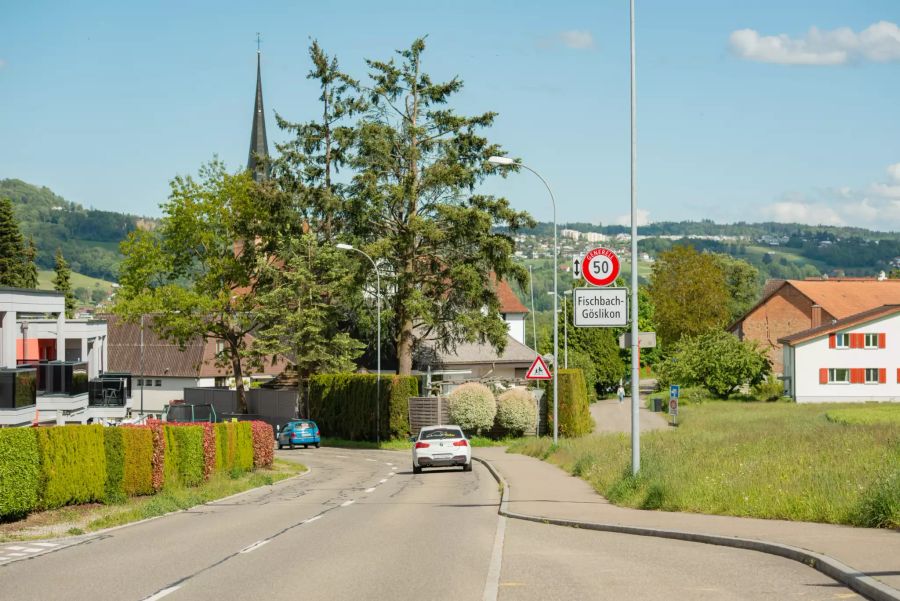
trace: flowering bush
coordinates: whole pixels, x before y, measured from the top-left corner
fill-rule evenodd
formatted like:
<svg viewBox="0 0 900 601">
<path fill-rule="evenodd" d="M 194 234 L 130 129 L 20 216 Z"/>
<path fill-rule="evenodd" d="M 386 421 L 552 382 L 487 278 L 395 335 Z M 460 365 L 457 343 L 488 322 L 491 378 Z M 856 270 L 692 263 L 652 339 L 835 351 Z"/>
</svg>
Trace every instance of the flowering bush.
<svg viewBox="0 0 900 601">
<path fill-rule="evenodd" d="M 162 489 L 165 479 L 165 457 L 166 445 L 165 436 L 163 428 L 163 422 L 155 419 L 147 419 L 147 425 L 153 434 L 153 453 L 151 465 L 152 469 L 152 486 L 155 493 Z"/>
<path fill-rule="evenodd" d="M 518 435 L 535 428 L 537 414 L 536 401 L 527 388 L 513 388 L 501 394 L 497 400 L 497 423 L 503 428 L 513 434 Z"/>
<path fill-rule="evenodd" d="M 270 424 L 260 421 L 251 421 L 253 444 L 253 463 L 255 468 L 264 467 L 271 467 L 274 457 L 274 433 Z M 213 462 L 215 458 L 214 447 L 213 449 Z"/>
<path fill-rule="evenodd" d="M 466 431 L 478 433 L 483 430 L 489 430 L 493 424 L 497 409 L 497 403 L 491 390 L 486 386 L 476 382 L 461 385 L 452 391 L 448 397 L 450 417 L 452 422 L 460 426 Z"/>
</svg>

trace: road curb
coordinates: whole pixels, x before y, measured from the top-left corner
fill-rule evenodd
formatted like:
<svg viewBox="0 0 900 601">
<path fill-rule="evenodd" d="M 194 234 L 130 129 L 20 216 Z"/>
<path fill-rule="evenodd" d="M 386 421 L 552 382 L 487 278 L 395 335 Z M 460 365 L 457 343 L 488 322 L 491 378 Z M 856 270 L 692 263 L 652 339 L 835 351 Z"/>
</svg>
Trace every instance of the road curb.
<svg viewBox="0 0 900 601">
<path fill-rule="evenodd" d="M 483 464 L 501 486 L 501 498 L 499 514 L 512 519 L 591 530 L 672 539 L 730 547 L 767 553 L 800 562 L 843 584 L 872 601 L 900 601 L 900 591 L 889 586 L 831 557 L 793 546 L 761 540 L 690 532 L 577 521 L 515 513 L 508 510 L 509 485 L 503 477 L 489 461 L 483 458 L 472 456 L 476 460 Z"/>
</svg>

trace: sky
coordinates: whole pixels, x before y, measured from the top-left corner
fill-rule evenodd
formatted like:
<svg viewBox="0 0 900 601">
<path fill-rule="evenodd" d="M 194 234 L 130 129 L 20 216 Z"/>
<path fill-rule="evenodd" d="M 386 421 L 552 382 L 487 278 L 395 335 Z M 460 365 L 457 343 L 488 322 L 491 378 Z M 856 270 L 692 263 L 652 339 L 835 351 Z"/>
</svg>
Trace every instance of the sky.
<svg viewBox="0 0 900 601">
<path fill-rule="evenodd" d="M 437 81 L 459 76 L 466 84 L 451 106 L 461 113 L 499 112 L 488 137 L 542 175 L 554 189 L 559 222 L 630 223 L 628 2 L 624 0 L 415 1 L 259 2 L 57 2 L 0 0 L 0 178 L 16 178 L 50 188 L 67 199 L 95 208 L 157 217 L 174 175 L 194 173 L 216 155 L 235 171 L 246 165 L 255 88 L 256 32 L 262 36 L 262 74 L 270 149 L 285 136 L 275 127 L 275 112 L 295 122 L 317 117 L 316 84 L 307 80 L 309 41 L 315 39 L 355 77 L 366 80 L 365 59 L 387 59 L 418 36 L 427 35 L 426 68 Z M 900 230 L 900 3 L 896 0 L 678 0 L 636 0 L 637 198 L 640 222 L 709 219 L 720 222 L 771 220 Z M 525 171 L 505 179 L 492 178 L 481 188 L 546 221 L 552 218 L 551 204 L 541 182 Z"/>
</svg>

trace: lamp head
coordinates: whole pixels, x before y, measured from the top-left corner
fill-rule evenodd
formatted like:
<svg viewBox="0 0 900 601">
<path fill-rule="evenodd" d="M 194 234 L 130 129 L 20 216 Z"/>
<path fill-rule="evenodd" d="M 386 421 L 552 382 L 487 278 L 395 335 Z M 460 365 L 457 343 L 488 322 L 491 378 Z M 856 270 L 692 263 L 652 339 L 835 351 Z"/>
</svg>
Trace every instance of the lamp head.
<svg viewBox="0 0 900 601">
<path fill-rule="evenodd" d="M 516 164 L 516 161 L 512 159 L 507 157 L 496 156 L 492 156 L 488 158 L 488 163 L 495 165 L 507 166 Z"/>
<path fill-rule="evenodd" d="M 337 248 L 345 250 L 354 250 L 354 246 L 344 243 L 340 243 L 336 244 Z"/>
</svg>

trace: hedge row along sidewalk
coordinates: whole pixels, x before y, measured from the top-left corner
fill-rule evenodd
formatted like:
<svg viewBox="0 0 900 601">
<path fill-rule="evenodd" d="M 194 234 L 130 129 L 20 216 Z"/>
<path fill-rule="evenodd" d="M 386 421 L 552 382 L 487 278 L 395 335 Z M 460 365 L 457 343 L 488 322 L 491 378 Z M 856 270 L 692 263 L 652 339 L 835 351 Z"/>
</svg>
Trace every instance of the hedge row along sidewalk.
<svg viewBox="0 0 900 601">
<path fill-rule="evenodd" d="M 197 487 L 216 473 L 225 473 L 233 477 L 257 467 L 271 467 L 273 459 L 274 435 L 271 426 L 262 422 L 235 422 L 215 424 L 165 424 L 157 420 L 150 420 L 147 426 L 104 427 L 99 425 L 73 425 L 43 428 L 0 429 L 0 521 L 19 519 L 34 511 L 92 502 L 119 503 L 129 497 L 156 493 L 164 488 Z"/>
</svg>

